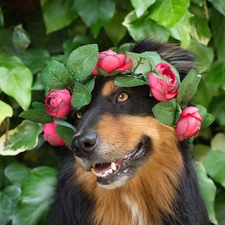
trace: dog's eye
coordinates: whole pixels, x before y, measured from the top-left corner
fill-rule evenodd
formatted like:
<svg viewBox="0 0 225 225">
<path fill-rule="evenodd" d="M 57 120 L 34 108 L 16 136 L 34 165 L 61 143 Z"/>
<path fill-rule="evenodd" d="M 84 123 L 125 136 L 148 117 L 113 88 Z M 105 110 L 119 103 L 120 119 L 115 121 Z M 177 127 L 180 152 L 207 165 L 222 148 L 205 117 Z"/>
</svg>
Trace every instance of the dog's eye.
<svg viewBox="0 0 225 225">
<path fill-rule="evenodd" d="M 118 94 L 117 97 L 117 102 L 122 102 L 126 101 L 129 97 L 130 96 L 126 93 L 122 92 Z"/>
<path fill-rule="evenodd" d="M 82 117 L 82 113 L 79 111 L 76 112 L 76 117 L 79 119 L 83 118 Z"/>
</svg>

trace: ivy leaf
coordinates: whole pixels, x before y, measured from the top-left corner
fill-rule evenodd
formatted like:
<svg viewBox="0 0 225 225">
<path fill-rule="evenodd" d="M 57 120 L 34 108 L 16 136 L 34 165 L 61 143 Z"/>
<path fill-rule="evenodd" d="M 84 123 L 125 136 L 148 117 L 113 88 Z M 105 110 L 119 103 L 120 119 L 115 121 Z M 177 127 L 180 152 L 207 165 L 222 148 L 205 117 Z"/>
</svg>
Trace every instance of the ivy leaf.
<svg viewBox="0 0 225 225">
<path fill-rule="evenodd" d="M 187 102 L 191 100 L 194 96 L 196 94 L 199 83 L 201 79 L 201 75 L 198 75 L 196 71 L 192 69 L 189 72 L 183 80 L 180 85 L 178 91 L 177 101 L 180 102 L 182 101 Z"/>
<path fill-rule="evenodd" d="M 48 114 L 45 109 L 32 109 L 24 111 L 19 115 L 19 117 L 29 120 L 33 122 L 40 123 L 48 123 L 53 121 L 53 117 Z"/>
<path fill-rule="evenodd" d="M 188 9 L 190 2 L 189 0 L 157 0 L 153 6 L 151 8 L 150 18 L 154 20 L 159 24 L 164 26 L 168 28 L 170 28 L 172 27 L 179 22 L 180 22 L 183 17 Z"/>
<path fill-rule="evenodd" d="M 203 129 L 207 127 L 211 124 L 212 124 L 215 119 L 215 118 L 212 114 L 208 113 L 207 112 L 206 108 L 205 108 L 201 105 L 196 105 L 196 106 L 199 110 L 200 115 L 201 113 L 202 118 L 201 129 Z"/>
<path fill-rule="evenodd" d="M 73 93 L 71 102 L 74 107 L 78 110 L 83 106 L 89 104 L 91 100 L 91 94 L 87 88 L 81 83 L 80 82 L 75 80 L 74 85 L 74 93 Z"/>
<path fill-rule="evenodd" d="M 26 225 L 31 224 L 31 220 L 33 225 L 46 224 L 46 221 L 49 210 L 50 203 L 49 198 L 53 193 L 55 188 L 56 180 L 56 170 L 50 167 L 46 167 L 37 167 L 32 170 L 30 175 L 28 179 L 23 183 L 21 188 L 22 192 L 20 197 L 19 206 L 13 215 L 12 220 L 14 225 L 22 225 L 20 224 Z"/>
<path fill-rule="evenodd" d="M 104 28 L 108 36 L 112 41 L 114 44 L 114 46 L 117 46 L 118 44 L 125 35 L 126 33 L 126 29 L 122 24 L 123 20 L 126 15 L 126 11 L 115 11 L 113 18 L 107 23 L 104 26 Z"/>
<path fill-rule="evenodd" d="M 83 0 L 81 1 L 75 1 L 74 4 L 73 9 L 76 10 L 79 15 L 87 26 L 91 28 L 92 33 L 93 33 L 95 38 L 96 38 L 101 27 L 108 21 L 113 17 L 115 9 L 115 1 L 111 0 L 93 0 L 91 1 L 87 0 Z"/>
<path fill-rule="evenodd" d="M 71 128 L 67 126 L 60 125 L 58 124 L 56 128 L 56 131 L 59 136 L 70 146 L 72 142 L 72 139 L 75 134 L 75 131 Z"/>
<path fill-rule="evenodd" d="M 74 1 L 72 0 L 66 0 L 68 1 L 60 0 L 55 1 L 47 0 L 41 0 L 42 11 L 45 23 L 47 30 L 47 34 L 60 29 L 70 24 L 77 16 L 77 15 L 76 11 L 72 8 Z"/>
<path fill-rule="evenodd" d="M 177 107 L 176 100 L 174 99 L 171 100 L 163 102 L 161 102 L 155 105 L 152 110 L 155 118 L 161 122 L 161 123 L 165 125 L 172 126 L 174 124 L 176 115 Z"/>
<path fill-rule="evenodd" d="M 196 170 L 198 178 L 198 181 L 203 198 L 208 212 L 210 221 L 214 224 L 217 224 L 217 222 L 215 214 L 214 207 L 216 191 L 216 187 L 212 180 L 208 177 L 205 169 L 202 163 L 198 162 L 196 162 Z"/>
<path fill-rule="evenodd" d="M 4 25 L 4 18 L 3 13 L 1 7 L 0 10 L 0 27 L 3 27 Z"/>
<path fill-rule="evenodd" d="M 29 122 L 31 121 L 24 120 L 21 124 L 14 129 L 8 132 L 8 136 L 7 139 L 5 134 L 0 137 L 0 155 L 16 155 L 22 152 L 33 149 L 37 144 L 38 142 L 38 137 L 39 135 L 42 131 L 42 127 L 40 124 Z"/>
<path fill-rule="evenodd" d="M 98 46 L 95 44 L 92 44 L 88 45 L 82 46 L 74 50 L 68 57 L 66 66 L 68 70 L 75 78 L 79 80 L 84 78 L 91 74 L 97 62 L 98 58 Z"/>
<path fill-rule="evenodd" d="M 204 76 L 205 80 L 209 83 L 217 86 L 218 87 L 225 89 L 225 60 L 221 61 L 215 61 L 211 67 L 209 69 Z"/>
<path fill-rule="evenodd" d="M 41 75 L 44 83 L 47 89 L 63 89 L 67 87 L 72 81 L 72 77 L 67 70 L 63 64 L 55 60 L 54 60 L 47 64 L 47 65 L 43 70 Z"/>
<path fill-rule="evenodd" d="M 225 16 L 225 5 L 223 0 L 209 0 L 207 1 L 211 2 L 215 9 Z"/>
<path fill-rule="evenodd" d="M 10 221 L 13 213 L 20 198 L 21 192 L 21 188 L 17 186 L 13 186 L 11 185 L 4 188 L 4 189 L 0 191 L 0 213 L 1 223 L 2 225 L 7 224 L 9 224 Z"/>
<path fill-rule="evenodd" d="M 140 17 L 153 3 L 157 0 L 131 0 L 131 3 L 135 9 L 137 16 L 138 17 Z"/>
<path fill-rule="evenodd" d="M 217 58 L 220 60 L 224 60 L 225 58 L 225 50 L 224 52 L 225 46 L 225 16 L 222 15 L 216 10 L 212 7 L 211 6 L 210 15 L 210 26 L 212 30 L 213 38 L 214 45 L 217 53 Z M 220 9 L 225 8 L 225 5 L 223 0 L 219 6 Z M 216 2 L 216 0 L 212 1 L 210 2 Z"/>
<path fill-rule="evenodd" d="M 224 187 L 225 187 L 225 172 L 224 174 L 225 168 L 225 163 L 224 165 L 225 157 L 225 152 L 214 150 L 216 151 L 210 151 L 208 155 L 206 157 L 204 163 L 204 165 L 208 174 L 212 177 L 212 179 L 220 184 Z"/>
<path fill-rule="evenodd" d="M 190 8 L 191 13 L 195 15 L 189 20 L 189 29 L 191 32 L 192 37 L 200 43 L 204 44 L 206 47 L 210 40 L 212 35 L 208 25 L 208 21 L 206 17 L 204 9 L 200 7 L 193 4 Z"/>
<path fill-rule="evenodd" d="M 29 46 L 31 42 L 29 37 L 27 33 L 21 26 L 20 24 L 19 26 L 15 27 L 13 32 L 12 39 L 12 40 L 14 47 L 20 50 L 24 50 Z"/>
<path fill-rule="evenodd" d="M 2 53 L 0 56 L 0 88 L 3 92 L 12 97 L 17 101 L 24 110 L 28 108 L 30 104 L 31 98 L 31 90 L 33 78 L 31 71 L 26 67 L 22 64 L 21 60 L 17 57 Z"/>
<path fill-rule="evenodd" d="M 123 24 L 127 29 L 134 40 L 137 41 L 144 37 L 145 36 L 150 36 L 153 38 L 162 42 L 164 42 L 168 41 L 169 35 L 169 34 L 166 28 L 160 25 L 159 25 L 154 21 L 149 18 L 148 17 L 148 13 L 144 13 L 140 18 L 137 18 L 135 11 L 131 11 L 125 18 Z"/>
<path fill-rule="evenodd" d="M 123 87 L 132 87 L 146 85 L 146 82 L 143 80 L 136 78 L 132 77 L 120 76 L 116 76 L 115 80 L 114 81 L 115 85 Z"/>
<path fill-rule="evenodd" d="M 11 106 L 4 102 L 0 100 L 0 125 L 6 117 L 12 117 L 13 114 L 13 110 Z"/>
</svg>

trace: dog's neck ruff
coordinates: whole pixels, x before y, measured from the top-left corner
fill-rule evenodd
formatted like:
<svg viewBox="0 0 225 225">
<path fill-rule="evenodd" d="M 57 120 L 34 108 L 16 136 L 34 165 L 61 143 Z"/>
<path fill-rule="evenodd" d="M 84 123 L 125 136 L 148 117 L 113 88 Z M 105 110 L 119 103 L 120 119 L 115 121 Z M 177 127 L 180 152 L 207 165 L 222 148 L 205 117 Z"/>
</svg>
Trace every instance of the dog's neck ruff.
<svg viewBox="0 0 225 225">
<path fill-rule="evenodd" d="M 202 120 L 201 112 L 206 110 L 201 106 L 197 107 L 188 107 L 188 102 L 192 99 L 196 92 L 201 76 L 197 74 L 195 70 L 191 70 L 182 81 L 178 72 L 174 66 L 162 59 L 158 53 L 149 51 L 138 54 L 131 52 L 126 52 L 126 54 L 118 54 L 110 50 L 104 51 L 99 53 L 97 45 L 93 44 L 80 47 L 73 51 L 69 56 L 67 60 L 66 67 L 62 64 L 54 60 L 52 61 L 43 69 L 42 76 L 47 94 L 45 105 L 36 101 L 33 105 L 34 109 L 29 110 L 22 113 L 21 117 L 37 122 L 44 123 L 44 137 L 51 145 L 65 145 L 70 146 L 71 141 L 73 136 L 76 131 L 75 127 L 65 121 L 66 117 L 73 107 L 78 111 L 84 106 L 90 104 L 92 97 L 92 91 L 94 88 L 96 76 L 108 77 L 109 76 L 113 77 L 115 85 L 121 87 L 131 87 L 149 85 L 149 96 L 157 99 L 158 103 L 152 109 L 154 117 L 166 126 L 173 126 L 176 130 L 178 141 L 182 141 L 189 138 L 196 137 L 199 133 Z M 55 133 L 54 139 L 49 136 Z"/>
</svg>

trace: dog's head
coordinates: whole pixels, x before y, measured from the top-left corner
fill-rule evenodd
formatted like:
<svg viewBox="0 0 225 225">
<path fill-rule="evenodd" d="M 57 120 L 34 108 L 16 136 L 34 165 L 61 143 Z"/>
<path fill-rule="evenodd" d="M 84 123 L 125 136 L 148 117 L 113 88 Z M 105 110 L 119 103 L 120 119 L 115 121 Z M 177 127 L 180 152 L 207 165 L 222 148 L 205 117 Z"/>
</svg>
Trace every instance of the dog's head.
<svg viewBox="0 0 225 225">
<path fill-rule="evenodd" d="M 174 128 L 164 125 L 154 118 L 152 108 L 157 104 L 157 100 L 153 97 L 149 96 L 149 86 L 129 87 L 130 88 L 119 87 L 114 84 L 114 77 L 104 77 L 100 76 L 96 78 L 95 88 L 92 93 L 92 99 L 89 105 L 85 106 L 78 111 L 74 110 L 69 116 L 73 124 L 77 127 L 77 131 L 72 141 L 72 147 L 78 164 L 83 170 L 92 172 L 96 175 L 98 184 L 107 188 L 115 188 L 124 185 L 128 180 L 137 175 L 140 170 L 144 168 L 147 162 L 151 162 L 151 158 L 161 157 L 162 164 L 173 163 L 168 155 L 170 152 L 166 149 L 169 145 L 176 149 L 177 142 Z M 193 66 L 194 58 L 186 51 L 175 45 L 163 45 L 147 40 L 143 40 L 134 46 L 132 51 L 138 53 L 148 51 L 156 51 L 166 60 L 175 66 L 180 74 L 182 80 L 187 73 Z M 179 154 L 175 152 L 171 154 Z M 178 159 L 174 158 L 174 161 Z"/>
</svg>

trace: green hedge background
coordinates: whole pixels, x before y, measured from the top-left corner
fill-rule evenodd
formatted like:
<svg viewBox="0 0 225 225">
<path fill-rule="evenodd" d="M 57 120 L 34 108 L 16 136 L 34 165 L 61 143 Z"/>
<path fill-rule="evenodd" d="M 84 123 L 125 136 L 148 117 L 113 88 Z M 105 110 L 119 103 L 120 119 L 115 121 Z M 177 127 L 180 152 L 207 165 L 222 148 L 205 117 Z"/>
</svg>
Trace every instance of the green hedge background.
<svg viewBox="0 0 225 225">
<path fill-rule="evenodd" d="M 50 60 L 55 59 L 63 63 L 73 49 L 85 44 L 97 43 L 101 51 L 111 48 L 122 53 L 129 43 L 145 36 L 149 36 L 162 42 L 180 43 L 182 47 L 190 50 L 196 55 L 199 72 L 204 75 L 193 103 L 203 105 L 209 112 L 215 116 L 215 121 L 209 128 L 202 130 L 200 136 L 194 140 L 194 153 L 199 182 L 207 207 L 210 219 L 213 224 L 225 225 L 225 0 L 219 0 L 81 0 L 0 0 L 0 225 L 26 225 L 45 224 L 49 208 L 49 197 L 53 192 L 56 179 L 56 171 L 64 148 L 54 148 L 44 141 L 42 135 L 42 126 L 17 117 L 22 111 L 28 109 L 32 101 L 44 101 L 44 91 L 40 75 L 43 68 Z"/>
</svg>

